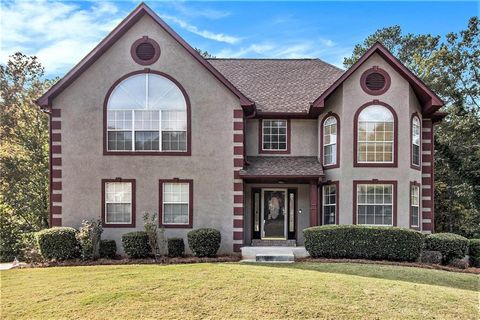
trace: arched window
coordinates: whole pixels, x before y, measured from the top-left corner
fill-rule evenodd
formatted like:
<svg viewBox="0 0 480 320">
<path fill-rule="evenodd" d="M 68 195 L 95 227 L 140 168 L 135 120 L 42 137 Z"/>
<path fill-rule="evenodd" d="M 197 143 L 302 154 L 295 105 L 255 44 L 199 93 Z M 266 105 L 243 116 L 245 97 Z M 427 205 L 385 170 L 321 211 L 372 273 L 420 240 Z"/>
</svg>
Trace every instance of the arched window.
<svg viewBox="0 0 480 320">
<path fill-rule="evenodd" d="M 420 152 L 421 134 L 421 130 L 420 119 L 415 115 L 412 119 L 411 128 L 412 142 L 411 140 L 412 146 L 412 165 L 420 167 L 420 161 L 421 157 Z"/>
<path fill-rule="evenodd" d="M 395 126 L 394 116 L 390 110 L 386 107 L 381 105 L 370 105 L 363 109 L 358 116 L 357 147 L 357 155 L 358 163 L 394 163 L 394 124 Z"/>
<path fill-rule="evenodd" d="M 333 116 L 329 116 L 324 120 L 323 125 L 323 165 L 326 166 L 336 165 L 337 159 L 337 119 Z"/>
<path fill-rule="evenodd" d="M 170 79 L 161 75 L 153 73 L 141 73 L 130 76 L 119 83 L 112 91 L 108 99 L 107 106 L 107 151 L 166 152 L 187 152 L 187 102 L 182 90 Z"/>
</svg>

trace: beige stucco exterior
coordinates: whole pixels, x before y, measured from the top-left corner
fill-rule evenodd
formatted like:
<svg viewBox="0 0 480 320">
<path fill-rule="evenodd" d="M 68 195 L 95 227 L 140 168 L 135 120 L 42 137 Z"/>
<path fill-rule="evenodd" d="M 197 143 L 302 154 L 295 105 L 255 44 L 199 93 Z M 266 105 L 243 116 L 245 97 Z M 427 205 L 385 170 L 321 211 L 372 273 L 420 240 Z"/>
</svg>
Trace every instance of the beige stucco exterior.
<svg viewBox="0 0 480 320">
<path fill-rule="evenodd" d="M 62 182 L 61 201 L 62 212 L 52 214 L 65 226 L 80 227 L 83 219 L 100 219 L 102 210 L 102 179 L 136 179 L 136 228 L 105 227 L 103 238 L 115 240 L 121 254 L 121 234 L 135 230 L 143 230 L 143 212 L 159 212 L 159 179 L 193 179 L 193 228 L 210 227 L 220 230 L 222 237 L 220 253 L 230 253 L 235 244 L 250 245 L 252 219 L 251 200 L 252 188 L 297 188 L 297 212 L 302 211 L 297 218 L 297 244 L 303 244 L 303 229 L 310 225 L 311 189 L 308 180 L 304 183 L 243 183 L 239 177 L 234 178 L 234 171 L 239 170 L 238 161 L 234 168 L 234 159 L 242 159 L 243 155 L 234 155 L 234 148 L 244 144 L 233 140 L 234 134 L 243 134 L 242 130 L 234 129 L 234 110 L 242 110 L 239 99 L 203 66 L 178 42 L 146 14 L 69 86 L 53 100 L 52 108 L 61 110 L 61 129 L 54 129 L 52 133 L 61 133 L 61 142 L 53 141 L 52 146 L 61 146 L 61 177 L 54 177 L 53 182 Z M 328 112 L 335 112 L 340 118 L 340 162 L 338 168 L 326 169 L 323 182 L 318 181 L 320 191 L 322 183 L 339 181 L 338 224 L 351 224 L 353 220 L 353 180 L 379 180 L 397 181 L 397 226 L 409 228 L 409 194 L 410 182 L 422 182 L 422 171 L 410 168 L 410 123 L 412 114 L 417 111 L 421 118 L 421 106 L 408 82 L 379 55 L 375 54 L 365 62 L 332 93 L 318 119 L 290 119 L 290 154 L 281 156 L 301 156 L 318 157 L 321 162 L 320 123 Z M 168 74 L 181 84 L 187 93 L 191 106 L 191 156 L 136 155 L 103 155 L 103 107 L 107 93 L 115 81 L 129 73 L 145 69 L 131 58 L 130 49 L 133 42 L 146 35 L 160 44 L 161 52 L 159 60 L 147 68 Z M 385 102 L 394 109 L 398 119 L 398 167 L 354 167 L 354 116 L 359 107 L 375 99 Z M 378 66 L 386 71 L 391 79 L 390 89 L 380 96 L 370 96 L 361 89 L 360 80 L 362 73 L 373 66 Z M 259 153 L 259 119 L 246 119 L 244 136 L 246 156 L 277 156 Z M 189 228 L 170 228 L 166 230 L 166 237 L 186 237 Z M 234 211 L 243 206 L 243 216 L 234 217 Z M 235 203 L 235 197 L 243 197 L 243 204 Z M 242 185 L 243 190 L 234 190 L 234 183 Z M 234 241 L 235 233 L 242 234 Z"/>
</svg>

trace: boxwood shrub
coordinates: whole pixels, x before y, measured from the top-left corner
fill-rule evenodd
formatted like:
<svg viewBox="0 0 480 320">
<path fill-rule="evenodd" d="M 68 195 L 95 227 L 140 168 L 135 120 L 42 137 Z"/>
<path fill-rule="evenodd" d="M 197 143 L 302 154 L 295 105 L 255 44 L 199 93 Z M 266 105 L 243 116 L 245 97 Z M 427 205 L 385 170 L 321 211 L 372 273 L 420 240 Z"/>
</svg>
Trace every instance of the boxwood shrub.
<svg viewBox="0 0 480 320">
<path fill-rule="evenodd" d="M 188 241 L 189 246 L 194 254 L 198 257 L 211 257 L 215 256 L 220 246 L 221 240 L 221 234 L 218 230 L 210 228 L 202 228 L 190 231 L 187 235 Z"/>
<path fill-rule="evenodd" d="M 350 225 L 333 225 L 331 226 L 320 226 L 308 228 L 304 230 L 305 244 L 306 249 L 312 257 L 365 259 L 380 260 L 407 261 L 413 261 L 419 258 L 423 245 L 424 237 L 420 232 L 408 229 L 395 227 L 377 227 Z"/>
<path fill-rule="evenodd" d="M 76 238 L 77 231 L 73 228 L 67 227 L 53 227 L 53 228 L 41 230 L 36 235 L 39 250 L 43 258 L 49 260 L 64 260 L 78 257 L 79 253 L 79 244 Z"/>
<path fill-rule="evenodd" d="M 148 234 L 144 231 L 137 231 L 128 233 L 122 235 L 122 244 L 126 255 L 130 258 L 144 258 L 148 257 L 151 253 L 151 247 L 150 249 Z"/>
<path fill-rule="evenodd" d="M 107 258 L 112 259 L 116 257 L 117 248 L 116 246 L 116 242 L 113 240 L 100 240 L 99 254 L 101 258 Z"/>
<path fill-rule="evenodd" d="M 475 267 L 480 267 L 480 239 L 470 239 L 469 242 L 469 254 L 471 261 L 471 265 Z"/>
<path fill-rule="evenodd" d="M 183 256 L 185 252 L 185 248 L 184 241 L 182 238 L 170 238 L 166 241 L 168 241 L 168 256 L 171 257 L 181 257 Z"/>
<path fill-rule="evenodd" d="M 442 252 L 443 258 L 443 262 L 447 263 L 454 259 L 462 259 L 466 254 L 467 256 L 469 242 L 467 238 L 456 234 L 450 233 L 435 233 L 427 236 L 425 240 L 425 250 L 438 251 Z"/>
</svg>

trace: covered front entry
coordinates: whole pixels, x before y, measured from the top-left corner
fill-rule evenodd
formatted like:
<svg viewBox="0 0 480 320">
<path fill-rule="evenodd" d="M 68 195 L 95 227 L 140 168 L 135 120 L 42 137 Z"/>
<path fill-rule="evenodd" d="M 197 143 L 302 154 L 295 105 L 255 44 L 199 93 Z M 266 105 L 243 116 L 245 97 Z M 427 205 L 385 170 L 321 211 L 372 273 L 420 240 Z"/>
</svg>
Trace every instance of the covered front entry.
<svg viewBox="0 0 480 320">
<path fill-rule="evenodd" d="M 252 188 L 252 206 L 253 220 L 252 231 L 253 239 L 272 240 L 280 240 L 295 239 L 296 223 L 296 211 L 297 205 L 296 203 L 297 193 L 296 189 L 280 188 Z"/>
</svg>

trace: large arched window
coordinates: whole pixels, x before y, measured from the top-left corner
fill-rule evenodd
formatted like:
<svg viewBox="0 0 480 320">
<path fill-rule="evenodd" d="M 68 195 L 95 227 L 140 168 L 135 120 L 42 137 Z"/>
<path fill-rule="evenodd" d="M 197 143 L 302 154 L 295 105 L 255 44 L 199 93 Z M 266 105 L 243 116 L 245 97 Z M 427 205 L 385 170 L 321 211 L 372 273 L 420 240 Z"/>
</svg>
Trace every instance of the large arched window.
<svg viewBox="0 0 480 320">
<path fill-rule="evenodd" d="M 323 124 L 322 148 L 323 154 L 323 165 L 327 167 L 332 166 L 338 165 L 337 160 L 338 145 L 337 147 L 338 140 L 337 138 L 338 134 L 338 121 L 336 116 L 331 115 L 324 119 Z"/>
<path fill-rule="evenodd" d="M 412 118 L 411 129 L 411 139 L 412 147 L 411 151 L 412 153 L 411 157 L 412 165 L 416 167 L 420 167 L 421 156 L 420 153 L 421 134 L 421 130 L 420 119 L 415 114 Z"/>
<path fill-rule="evenodd" d="M 359 164 L 364 163 L 373 163 L 377 164 L 381 163 L 390 164 L 394 163 L 395 121 L 394 115 L 386 106 L 373 104 L 366 107 L 359 113 L 357 127 L 357 161 Z"/>
<path fill-rule="evenodd" d="M 136 152 L 187 152 L 188 138 L 187 131 L 188 127 L 187 102 L 186 97 L 176 83 L 165 76 L 154 73 L 139 73 L 130 76 L 118 83 L 111 92 L 106 105 L 107 129 L 106 141 L 107 151 Z"/>
</svg>

